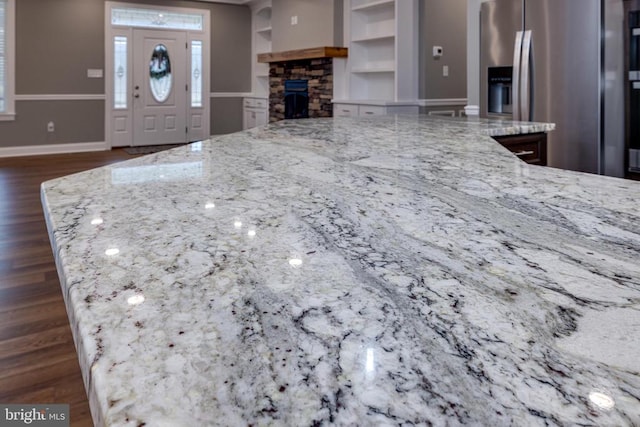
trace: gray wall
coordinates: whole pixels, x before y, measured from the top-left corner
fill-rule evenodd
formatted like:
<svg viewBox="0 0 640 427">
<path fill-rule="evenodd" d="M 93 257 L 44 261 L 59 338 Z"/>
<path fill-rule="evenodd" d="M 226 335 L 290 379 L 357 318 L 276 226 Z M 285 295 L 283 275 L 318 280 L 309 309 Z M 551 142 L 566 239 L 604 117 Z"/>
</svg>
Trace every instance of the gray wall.
<svg viewBox="0 0 640 427">
<path fill-rule="evenodd" d="M 69 94 L 104 94 L 104 79 L 88 79 L 86 73 L 88 68 L 104 69 L 104 18 L 105 0 L 18 0 L 16 4 L 16 95 Z M 0 122 L 0 147 L 8 147 L 86 142 L 100 142 L 105 140 L 104 121 L 104 101 L 16 101 L 16 120 L 12 122 Z M 251 92 L 251 14 L 248 6 L 240 6 L 189 1 L 151 0 L 120 0 L 135 3 L 209 9 L 211 14 L 211 91 L 216 92 Z M 212 129 L 242 130 L 242 109 L 239 101 L 228 105 L 221 119 L 212 114 Z M 56 131 L 52 134 L 46 132 L 46 123 L 51 120 L 56 122 Z M 211 100 L 213 114 L 215 100 Z"/>
<path fill-rule="evenodd" d="M 213 98 L 211 104 L 211 134 L 214 135 L 226 134 L 242 130 L 243 126 L 243 114 L 237 115 L 237 111 L 243 112 L 243 98 L 232 97 L 230 98 Z"/>
<path fill-rule="evenodd" d="M 437 99 L 466 98 L 467 92 L 467 0 L 422 0 L 420 4 L 420 80 L 419 91 L 421 99 Z M 434 59 L 432 53 L 432 46 L 442 46 L 444 54 L 440 59 Z M 449 66 L 449 77 L 443 77 L 443 65 Z"/>
<path fill-rule="evenodd" d="M 323 46 L 343 46 L 343 23 L 342 19 L 343 13 L 343 0 L 272 0 L 272 51 L 277 52 Z M 298 16 L 298 24 L 294 26 L 291 25 L 291 16 Z"/>
</svg>

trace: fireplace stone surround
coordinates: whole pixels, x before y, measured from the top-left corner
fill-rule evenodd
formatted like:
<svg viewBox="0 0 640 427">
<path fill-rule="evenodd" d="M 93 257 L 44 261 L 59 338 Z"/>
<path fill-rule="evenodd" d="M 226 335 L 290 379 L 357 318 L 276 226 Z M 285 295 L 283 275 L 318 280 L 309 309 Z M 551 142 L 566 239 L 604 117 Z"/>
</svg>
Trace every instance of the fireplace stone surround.
<svg viewBox="0 0 640 427">
<path fill-rule="evenodd" d="M 332 102 L 334 77 L 333 64 L 333 57 L 347 57 L 347 49 L 339 47 L 322 47 L 316 48 L 258 55 L 258 62 L 269 62 L 269 122 L 276 122 L 285 119 L 285 80 L 306 80 L 308 85 L 308 114 L 310 118 L 333 117 L 333 106 Z"/>
</svg>

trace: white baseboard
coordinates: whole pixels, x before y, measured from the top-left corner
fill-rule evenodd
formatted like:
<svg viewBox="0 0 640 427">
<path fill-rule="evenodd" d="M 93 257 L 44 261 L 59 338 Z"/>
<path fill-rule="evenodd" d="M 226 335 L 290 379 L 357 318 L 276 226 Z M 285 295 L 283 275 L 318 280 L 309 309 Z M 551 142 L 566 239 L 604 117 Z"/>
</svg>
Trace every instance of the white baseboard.
<svg viewBox="0 0 640 427">
<path fill-rule="evenodd" d="M 42 145 L 15 147 L 0 147 L 0 158 L 13 157 L 33 156 L 40 155 L 71 153 L 102 151 L 106 151 L 110 149 L 106 142 L 90 142 L 88 143 L 72 143 L 64 144 Z"/>
<path fill-rule="evenodd" d="M 464 108 L 466 116 L 479 116 L 479 106 L 473 105 L 468 105 Z"/>
</svg>

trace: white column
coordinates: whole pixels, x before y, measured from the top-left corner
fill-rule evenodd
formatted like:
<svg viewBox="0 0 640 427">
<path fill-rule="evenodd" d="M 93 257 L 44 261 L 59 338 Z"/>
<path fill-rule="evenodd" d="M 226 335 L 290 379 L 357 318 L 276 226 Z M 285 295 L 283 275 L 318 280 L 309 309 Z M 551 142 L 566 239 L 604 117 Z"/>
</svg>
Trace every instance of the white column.
<svg viewBox="0 0 640 427">
<path fill-rule="evenodd" d="M 484 0 L 467 0 L 467 105 L 464 112 L 468 116 L 475 116 L 479 115 L 480 90 L 479 74 L 480 76 L 480 5 Z"/>
</svg>

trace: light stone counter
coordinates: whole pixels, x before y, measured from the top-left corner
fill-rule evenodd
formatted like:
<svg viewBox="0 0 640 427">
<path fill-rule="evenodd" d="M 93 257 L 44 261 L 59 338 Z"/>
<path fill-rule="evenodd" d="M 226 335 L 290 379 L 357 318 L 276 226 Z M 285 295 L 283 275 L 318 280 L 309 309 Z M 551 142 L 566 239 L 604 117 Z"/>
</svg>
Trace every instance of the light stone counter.
<svg viewBox="0 0 640 427">
<path fill-rule="evenodd" d="M 46 182 L 42 187 L 43 203 L 62 286 L 96 425 L 119 426 L 295 426 L 332 425 L 541 426 L 547 425 L 640 426 L 640 183 L 524 164 L 487 135 L 550 130 L 553 126 L 500 123 L 477 120 L 458 121 L 420 116 L 289 121 L 222 137 Z"/>
</svg>

